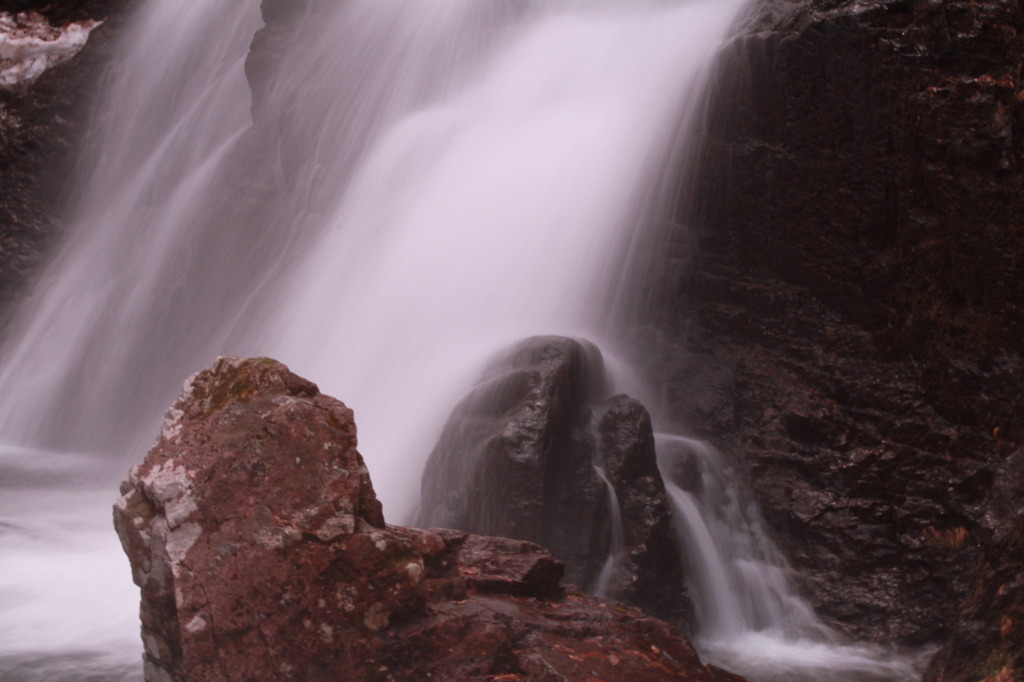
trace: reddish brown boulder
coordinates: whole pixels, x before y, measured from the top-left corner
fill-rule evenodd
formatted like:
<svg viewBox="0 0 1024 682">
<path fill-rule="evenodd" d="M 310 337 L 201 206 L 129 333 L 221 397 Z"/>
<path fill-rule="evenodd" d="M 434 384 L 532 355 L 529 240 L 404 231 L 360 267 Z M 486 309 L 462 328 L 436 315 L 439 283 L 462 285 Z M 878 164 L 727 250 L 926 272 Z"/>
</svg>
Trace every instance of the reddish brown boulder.
<svg viewBox="0 0 1024 682">
<path fill-rule="evenodd" d="M 566 594 L 559 582 L 564 567 L 543 548 L 528 542 L 476 536 L 461 532 L 387 527 L 356 444 L 353 412 L 277 362 L 266 359 L 221 358 L 212 369 L 194 375 L 168 413 L 161 435 L 144 462 L 131 471 L 115 509 L 115 524 L 141 590 L 146 681 L 225 680 L 524 680 L 528 679 L 607 680 L 723 680 L 700 663 L 691 646 L 669 624 L 617 603 Z"/>
</svg>

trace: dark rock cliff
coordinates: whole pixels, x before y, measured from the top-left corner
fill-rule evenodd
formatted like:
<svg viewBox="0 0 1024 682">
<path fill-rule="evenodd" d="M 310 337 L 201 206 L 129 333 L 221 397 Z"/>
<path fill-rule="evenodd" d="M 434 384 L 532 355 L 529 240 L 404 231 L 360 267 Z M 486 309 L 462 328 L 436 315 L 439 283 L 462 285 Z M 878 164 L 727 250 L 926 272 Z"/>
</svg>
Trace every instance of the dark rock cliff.
<svg viewBox="0 0 1024 682">
<path fill-rule="evenodd" d="M 663 287 L 658 321 L 639 339 L 653 376 L 660 379 L 680 424 L 717 445 L 744 469 L 766 515 L 820 613 L 856 636 L 907 642 L 942 641 L 973 584 L 975 569 L 995 538 L 991 493 L 1008 474 L 1003 464 L 1024 436 L 1021 341 L 1024 324 L 1024 204 L 1021 200 L 1024 105 L 1021 82 L 1024 17 L 1018 2 L 871 2 L 766 0 L 758 5 L 722 56 L 677 221 L 689 228 L 672 246 L 681 274 Z M 1004 507 L 1021 508 L 1019 487 L 1006 495 Z"/>
</svg>

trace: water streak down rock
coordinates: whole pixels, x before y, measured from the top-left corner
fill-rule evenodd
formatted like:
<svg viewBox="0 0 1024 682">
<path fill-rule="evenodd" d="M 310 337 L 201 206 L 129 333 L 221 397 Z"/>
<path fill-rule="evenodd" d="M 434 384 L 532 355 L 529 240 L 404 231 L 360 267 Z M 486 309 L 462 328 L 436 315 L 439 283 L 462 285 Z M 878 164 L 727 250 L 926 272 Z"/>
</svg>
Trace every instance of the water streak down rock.
<svg viewBox="0 0 1024 682">
<path fill-rule="evenodd" d="M 603 402 L 607 389 L 601 353 L 593 344 L 564 337 L 532 337 L 494 359 L 475 388 L 454 409 L 424 472 L 420 523 L 527 540 L 544 545 L 566 563 L 567 579 L 588 589 L 595 587 L 610 551 L 617 551 L 616 567 L 607 586 L 607 594 L 674 621 L 691 623 L 693 608 L 685 591 L 682 564 L 655 452 L 650 416 L 640 402 L 622 395 Z M 608 489 L 594 465 L 604 467 L 621 511 L 624 547 L 612 548 L 612 515 Z"/>
<path fill-rule="evenodd" d="M 352 411 L 272 359 L 221 358 L 213 367 L 192 377 L 169 412 L 159 439 L 143 463 L 130 471 L 114 511 L 115 524 L 141 590 L 146 682 L 198 680 L 372 680 L 475 679 L 736 680 L 734 676 L 701 664 L 690 645 L 668 624 L 620 604 L 567 594 L 559 582 L 564 566 L 537 544 L 444 530 L 420 530 L 386 525 L 357 445 Z"/>
</svg>

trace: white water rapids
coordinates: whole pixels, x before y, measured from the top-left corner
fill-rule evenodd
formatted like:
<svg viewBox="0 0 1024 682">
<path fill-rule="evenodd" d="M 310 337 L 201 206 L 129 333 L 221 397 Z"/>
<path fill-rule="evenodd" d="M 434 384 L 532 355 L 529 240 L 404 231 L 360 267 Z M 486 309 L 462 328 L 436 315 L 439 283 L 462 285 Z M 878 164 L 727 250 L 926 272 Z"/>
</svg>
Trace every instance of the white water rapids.
<svg viewBox="0 0 1024 682">
<path fill-rule="evenodd" d="M 136 590 L 108 519 L 117 481 L 146 451 L 183 379 L 223 354 L 273 356 L 354 408 L 363 451 L 389 520 L 401 523 L 415 510 L 422 467 L 449 412 L 493 352 L 533 334 L 572 334 L 613 348 L 631 300 L 630 264 L 643 250 L 643 233 L 663 220 L 680 140 L 696 105 L 708 60 L 723 40 L 743 0 L 431 0 L 316 2 L 297 14 L 298 30 L 276 58 L 252 123 L 244 60 L 261 21 L 258 0 L 147 0 L 128 31 L 97 116 L 94 147 L 86 154 L 64 244 L 21 309 L 0 360 L 0 679 L 15 681 L 137 680 L 140 675 Z M 864 671 L 881 653 L 839 646 L 820 623 L 811 631 L 715 617 L 708 602 L 706 654 L 756 677 L 757 656 L 771 657 L 776 677 L 814 657 L 820 679 L 853 680 L 843 670 Z M 695 497 L 676 505 L 707 552 L 712 572 L 728 572 L 718 544 L 731 544 L 733 530 L 708 524 Z M 751 598 L 747 582 L 730 578 L 709 591 L 732 614 Z M 864 679 L 899 680 L 911 667 L 879 660 Z M 788 586 L 791 609 L 810 611 Z"/>
</svg>

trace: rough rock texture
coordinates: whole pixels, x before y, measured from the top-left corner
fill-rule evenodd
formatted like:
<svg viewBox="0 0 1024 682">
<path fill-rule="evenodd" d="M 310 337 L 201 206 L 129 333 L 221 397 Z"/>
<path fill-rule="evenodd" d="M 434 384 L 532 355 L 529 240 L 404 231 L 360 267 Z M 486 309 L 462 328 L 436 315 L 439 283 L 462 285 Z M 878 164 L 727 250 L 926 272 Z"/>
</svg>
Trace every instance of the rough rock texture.
<svg viewBox="0 0 1024 682">
<path fill-rule="evenodd" d="M 933 660 L 924 678 L 926 682 L 1013 682 L 1024 678 L 1024 521 L 1018 521 L 1009 536 L 987 548 L 974 579 L 973 589 L 958 618 L 951 638 Z"/>
<path fill-rule="evenodd" d="M 62 0 L 58 3 L 51 0 L 0 0 L 0 11 L 9 13 L 34 12 L 41 14 L 54 26 L 61 26 L 71 22 L 94 20 L 104 20 L 109 17 L 122 15 L 130 6 L 128 0 Z"/>
<path fill-rule="evenodd" d="M 933 660 L 925 676 L 926 682 L 964 682 L 982 680 L 997 682 L 1024 679 L 1024 505 L 1020 504 L 1021 493 L 1024 489 L 1024 448 L 1020 448 L 997 470 L 985 517 L 988 526 L 993 533 L 993 542 L 986 547 L 974 575 L 971 592 L 962 605 L 951 636 Z"/>
<path fill-rule="evenodd" d="M 593 345 L 562 337 L 537 337 L 525 340 L 492 362 L 476 388 L 455 407 L 428 461 L 423 480 L 419 525 L 438 526 L 532 541 L 547 547 L 567 565 L 567 579 L 589 590 L 597 588 L 599 576 L 611 550 L 612 526 L 608 488 L 593 465 L 604 462 L 622 511 L 625 541 L 606 593 L 667 619 L 690 624 L 692 608 L 684 586 L 682 563 L 656 458 L 649 415 L 640 403 L 625 396 L 617 397 L 604 407 L 604 372 L 600 353 Z"/>
<path fill-rule="evenodd" d="M 756 5 L 746 26 L 724 52 L 678 222 L 691 228 L 666 247 L 681 275 L 667 286 L 657 322 L 637 340 L 654 378 L 660 380 L 682 426 L 711 441 L 744 469 L 775 533 L 821 613 L 856 636 L 913 643 L 941 640 L 972 585 L 972 575 L 994 533 L 985 516 L 996 472 L 1024 436 L 1021 347 L 1024 254 L 1022 46 L 1024 26 L 1020 4 L 1009 0 L 881 2 L 767 0 Z M 1021 508 L 1020 489 L 1007 495 L 1007 506 Z"/>
<path fill-rule="evenodd" d="M 103 20 L 102 24 L 93 30 L 84 48 L 70 60 L 55 66 L 30 83 L 0 89 L 0 258 L 0 319 L 60 234 L 59 217 L 67 198 L 68 176 L 82 148 L 92 97 L 112 54 L 118 32 L 138 0 L 72 0 L 57 3 L 27 0 L 0 1 L 0 12 L 34 11 L 43 15 L 56 27 L 72 21 Z"/>
<path fill-rule="evenodd" d="M 618 603 L 567 594 L 559 582 L 564 566 L 536 544 L 445 530 L 423 530 L 386 526 L 356 443 L 352 411 L 272 360 L 226 358 L 190 379 L 169 413 L 156 445 L 125 481 L 115 509 L 115 524 L 142 591 L 142 618 L 147 682 L 210 680 L 499 680 L 692 680 L 725 682 L 735 677 L 701 665 L 692 649 L 671 626 Z"/>
</svg>

